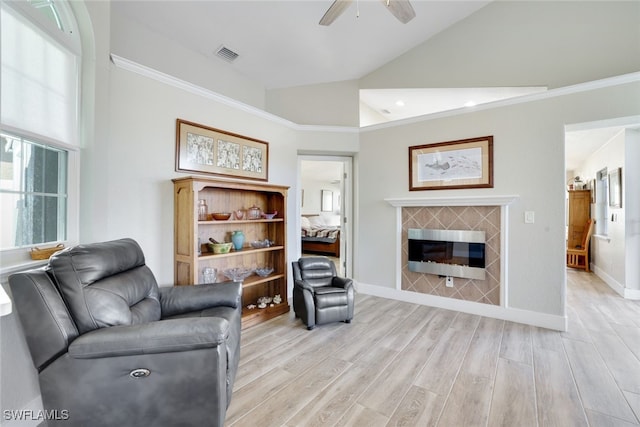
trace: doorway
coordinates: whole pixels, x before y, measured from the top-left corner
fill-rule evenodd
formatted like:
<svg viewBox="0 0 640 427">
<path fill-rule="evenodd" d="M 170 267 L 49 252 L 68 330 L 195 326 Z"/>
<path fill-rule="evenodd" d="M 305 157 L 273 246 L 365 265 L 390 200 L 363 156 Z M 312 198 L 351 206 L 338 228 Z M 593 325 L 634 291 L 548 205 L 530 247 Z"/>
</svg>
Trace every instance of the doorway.
<svg viewBox="0 0 640 427">
<path fill-rule="evenodd" d="M 340 275 L 347 276 L 352 272 L 352 238 L 353 234 L 351 225 L 352 211 L 352 158 L 344 156 L 302 155 L 298 157 L 298 186 L 300 193 L 298 238 L 300 242 L 300 252 L 302 256 L 315 254 L 328 256 L 333 259 Z"/>
<path fill-rule="evenodd" d="M 629 254 L 640 253 L 640 243 L 635 241 L 629 225 L 636 223 L 640 217 L 639 210 L 632 207 L 640 206 L 640 202 L 635 165 L 640 157 L 640 116 L 633 116 L 569 125 L 565 125 L 565 169 L 568 188 L 579 176 L 580 187 L 591 191 L 590 217 L 595 220 L 595 230 L 592 236 L 590 248 L 592 272 L 624 298 L 640 295 L 637 283 L 640 283 L 640 268 L 636 268 L 634 263 L 628 261 L 634 258 Z M 619 182 L 612 188 L 620 188 L 614 193 L 610 184 L 615 176 Z"/>
</svg>

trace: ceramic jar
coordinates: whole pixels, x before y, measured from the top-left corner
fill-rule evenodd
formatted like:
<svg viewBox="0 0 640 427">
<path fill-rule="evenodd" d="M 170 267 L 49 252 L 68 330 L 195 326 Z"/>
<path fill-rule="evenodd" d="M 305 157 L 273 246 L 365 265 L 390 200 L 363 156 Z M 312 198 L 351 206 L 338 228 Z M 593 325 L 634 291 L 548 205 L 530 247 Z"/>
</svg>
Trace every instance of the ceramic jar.
<svg viewBox="0 0 640 427">
<path fill-rule="evenodd" d="M 247 215 L 248 219 L 260 219 L 262 213 L 260 208 L 255 205 L 248 209 L 247 210 Z"/>
<path fill-rule="evenodd" d="M 232 242 L 234 247 L 234 249 L 238 251 L 242 249 L 244 244 L 245 236 L 241 230 L 237 230 L 232 232 L 231 237 Z"/>
</svg>

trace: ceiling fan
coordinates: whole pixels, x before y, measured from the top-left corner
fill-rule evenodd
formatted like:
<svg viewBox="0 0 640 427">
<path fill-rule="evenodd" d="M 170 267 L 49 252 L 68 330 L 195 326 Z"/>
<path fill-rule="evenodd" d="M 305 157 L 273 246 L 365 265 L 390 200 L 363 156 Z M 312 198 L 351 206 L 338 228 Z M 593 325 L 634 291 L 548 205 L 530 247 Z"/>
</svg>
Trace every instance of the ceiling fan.
<svg viewBox="0 0 640 427">
<path fill-rule="evenodd" d="M 380 0 L 385 4 L 388 9 L 398 20 L 404 24 L 406 24 L 416 16 L 413 8 L 408 0 Z M 327 26 L 331 24 L 336 19 L 349 7 L 353 0 L 335 0 L 321 19 L 319 23 L 320 25 Z"/>
</svg>

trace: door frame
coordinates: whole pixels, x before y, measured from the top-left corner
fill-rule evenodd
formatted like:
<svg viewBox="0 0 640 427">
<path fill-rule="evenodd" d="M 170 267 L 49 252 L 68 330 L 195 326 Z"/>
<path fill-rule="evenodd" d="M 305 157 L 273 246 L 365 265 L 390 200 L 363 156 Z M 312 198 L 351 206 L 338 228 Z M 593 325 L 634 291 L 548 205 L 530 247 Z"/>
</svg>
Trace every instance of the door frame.
<svg viewBox="0 0 640 427">
<path fill-rule="evenodd" d="M 354 210 L 353 163 L 353 156 L 345 155 L 301 154 L 298 155 L 297 176 L 297 187 L 299 192 L 303 191 L 302 180 L 302 162 L 306 161 L 323 162 L 321 161 L 340 162 L 343 164 L 343 179 L 341 180 L 340 189 L 341 194 L 340 201 L 340 261 L 342 270 L 346 276 L 353 276 L 353 262 Z M 297 257 L 301 256 L 302 252 L 301 243 L 301 226 L 300 222 L 302 203 L 298 203 L 296 207 L 296 214 Z"/>
</svg>

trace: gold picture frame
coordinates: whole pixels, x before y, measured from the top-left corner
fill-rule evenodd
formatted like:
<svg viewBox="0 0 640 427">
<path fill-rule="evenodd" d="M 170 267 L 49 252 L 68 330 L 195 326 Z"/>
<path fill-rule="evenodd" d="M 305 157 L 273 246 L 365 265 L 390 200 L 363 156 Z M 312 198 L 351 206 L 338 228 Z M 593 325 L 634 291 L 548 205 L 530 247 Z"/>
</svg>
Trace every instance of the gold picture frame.
<svg viewBox="0 0 640 427">
<path fill-rule="evenodd" d="M 493 135 L 474 138 L 421 145 L 409 147 L 409 191 L 475 188 L 493 188 Z"/>
<path fill-rule="evenodd" d="M 213 128 L 177 118 L 176 125 L 176 172 L 191 172 L 264 181 L 268 181 L 268 142 Z"/>
</svg>

